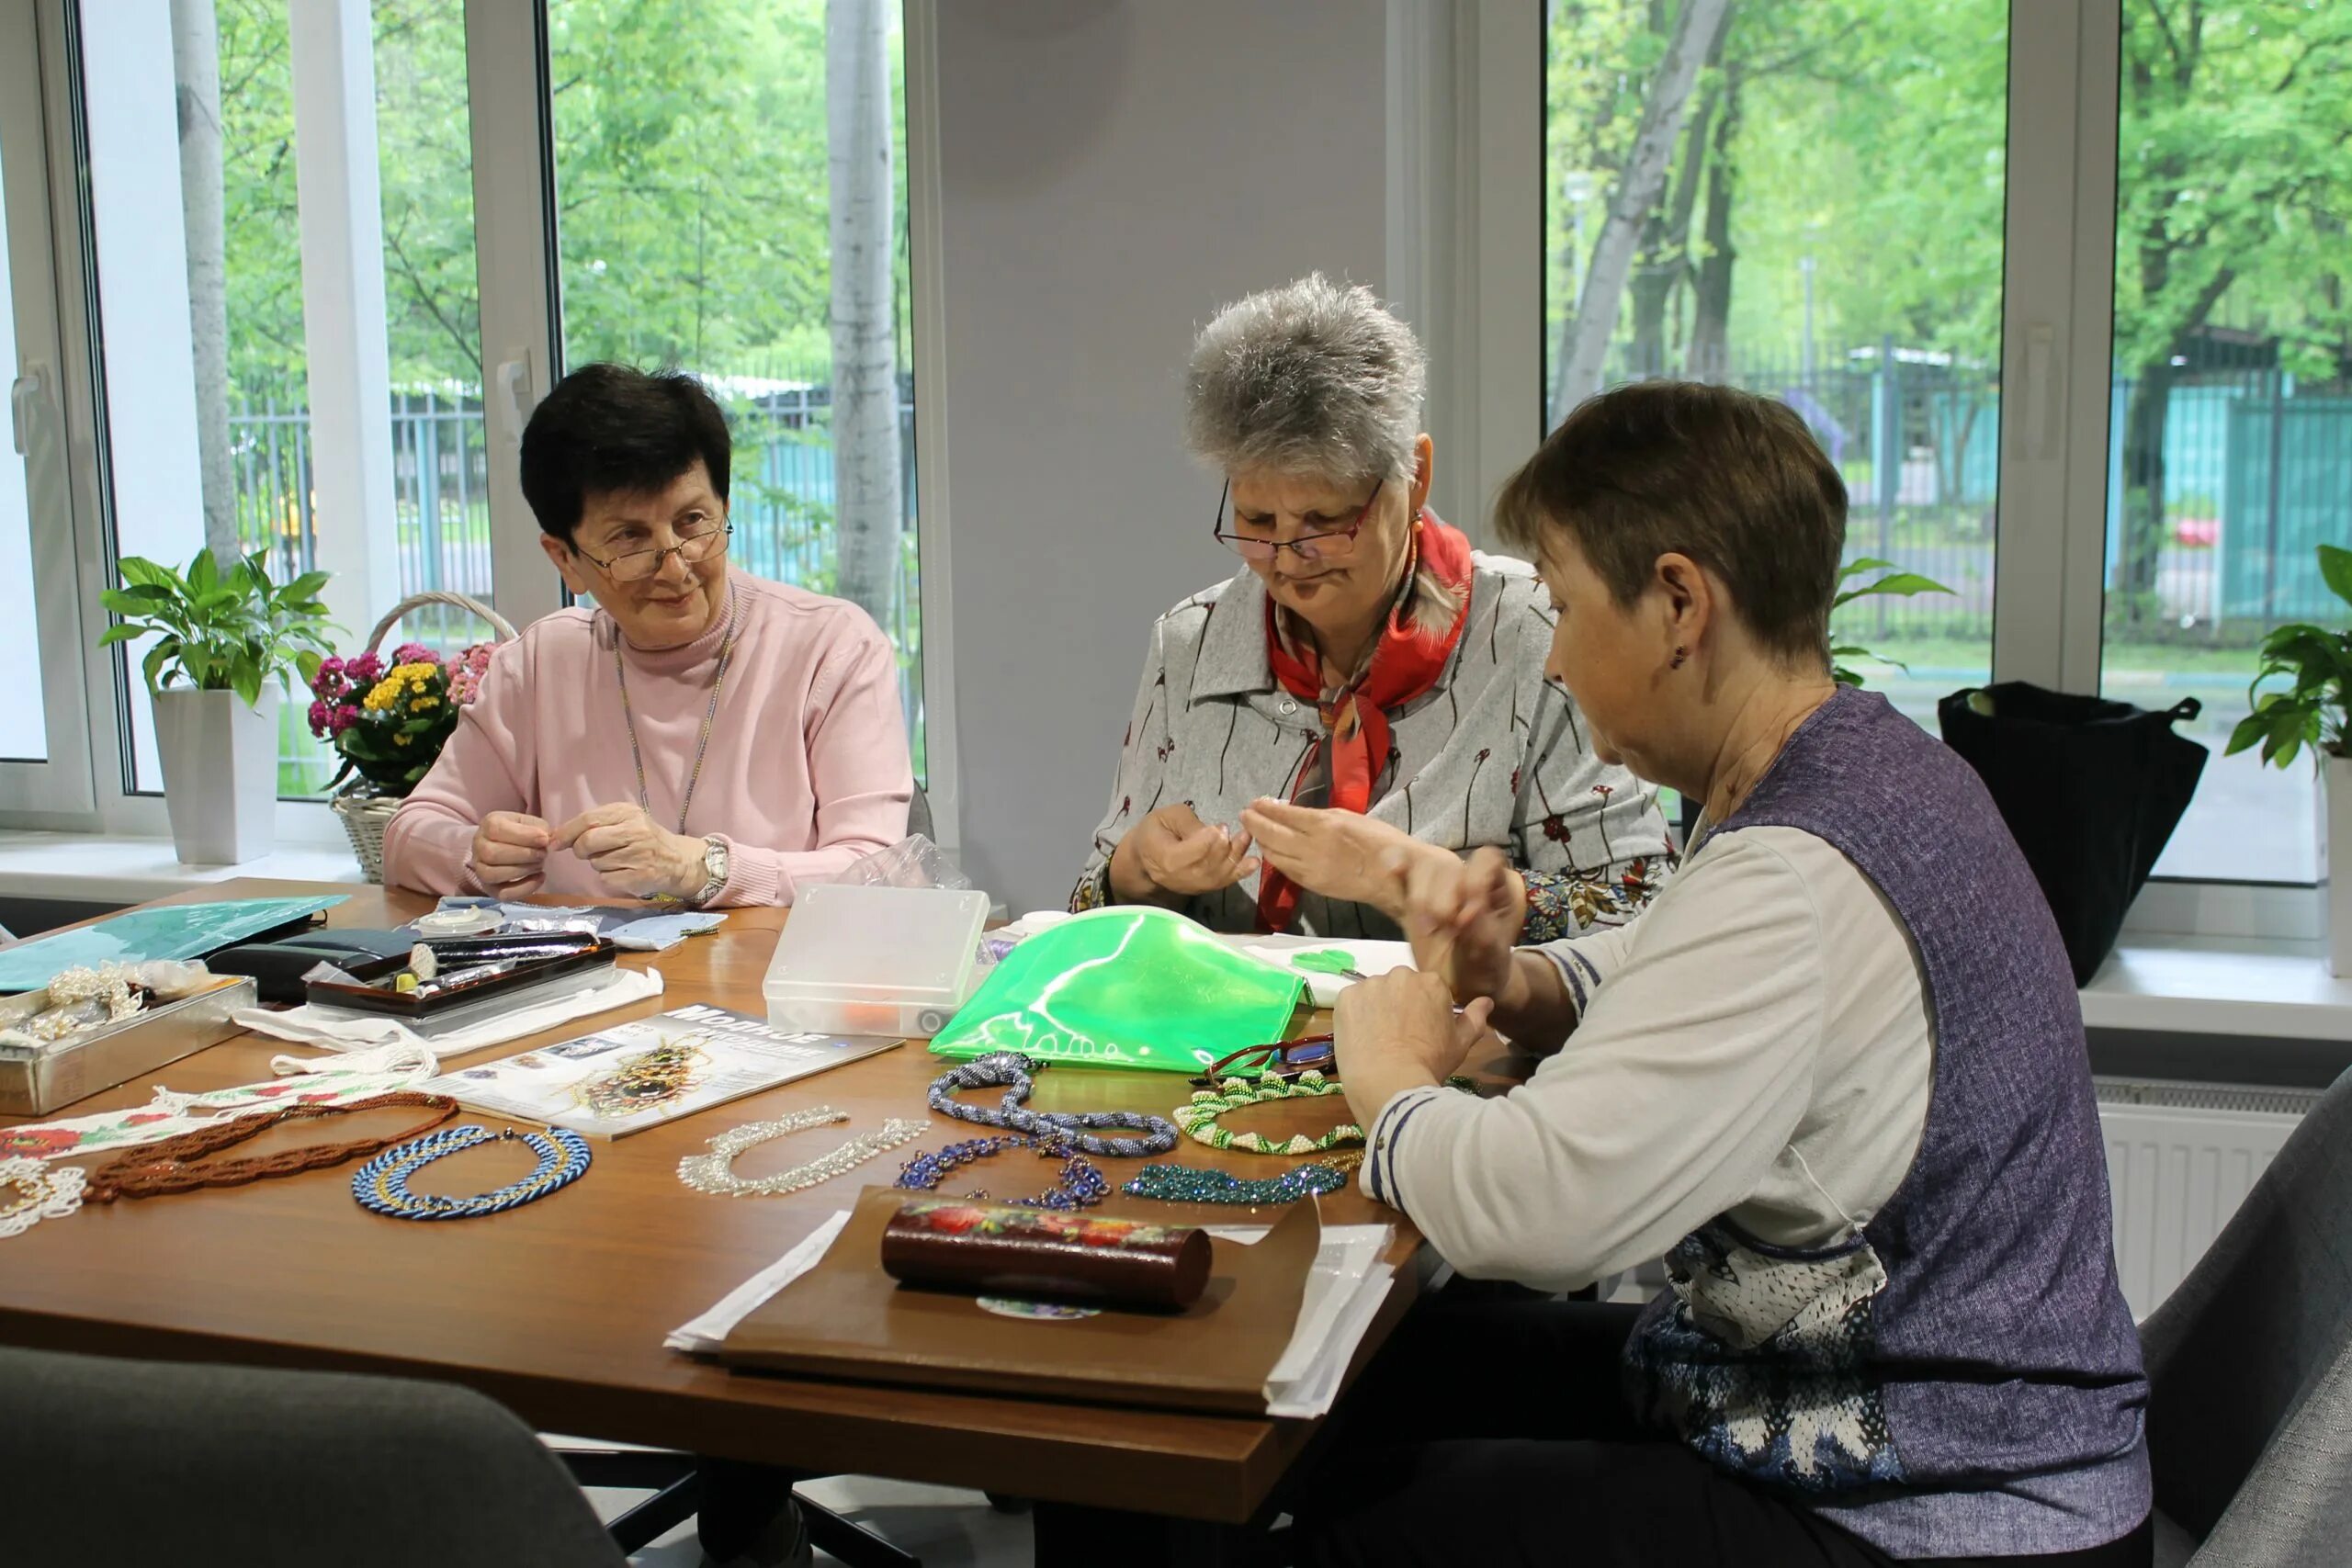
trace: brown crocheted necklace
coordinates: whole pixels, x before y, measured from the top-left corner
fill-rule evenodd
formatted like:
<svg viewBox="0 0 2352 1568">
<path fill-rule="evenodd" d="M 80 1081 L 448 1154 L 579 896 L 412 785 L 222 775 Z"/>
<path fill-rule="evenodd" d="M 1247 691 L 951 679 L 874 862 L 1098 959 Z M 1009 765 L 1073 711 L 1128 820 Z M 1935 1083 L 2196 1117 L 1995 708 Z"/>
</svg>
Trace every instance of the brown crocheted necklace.
<svg viewBox="0 0 2352 1568">
<path fill-rule="evenodd" d="M 419 1136 L 453 1118 L 458 1103 L 447 1097 L 401 1090 L 338 1104 L 298 1103 L 264 1114 L 237 1117 L 127 1151 L 91 1173 L 84 1195 L 86 1201 L 104 1203 L 121 1198 L 141 1198 L 237 1185 L 334 1166 Z M 232 1159 L 209 1160 L 206 1157 L 252 1139 L 266 1130 L 293 1122 L 394 1106 L 423 1107 L 434 1112 L 429 1118 L 399 1133 L 337 1143 L 313 1145 Z"/>
</svg>

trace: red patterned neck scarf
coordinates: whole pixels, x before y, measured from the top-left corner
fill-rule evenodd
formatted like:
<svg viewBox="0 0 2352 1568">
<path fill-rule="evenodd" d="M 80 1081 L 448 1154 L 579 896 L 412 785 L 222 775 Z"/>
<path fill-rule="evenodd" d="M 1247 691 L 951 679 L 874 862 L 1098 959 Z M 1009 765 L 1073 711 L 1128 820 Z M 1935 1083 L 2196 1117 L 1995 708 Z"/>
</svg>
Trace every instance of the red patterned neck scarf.
<svg viewBox="0 0 2352 1568">
<path fill-rule="evenodd" d="M 1413 526 L 1412 557 L 1407 561 L 1405 581 L 1362 674 L 1343 686 L 1329 681 L 1317 651 L 1304 638 L 1290 647 L 1280 632 L 1277 605 L 1268 597 L 1266 633 L 1271 666 L 1284 691 L 1316 705 L 1327 732 L 1292 785 L 1295 798 L 1301 780 L 1318 775 L 1328 762 L 1330 808 L 1363 813 L 1370 807 L 1374 784 L 1387 763 L 1391 741 L 1388 711 L 1430 692 L 1442 675 L 1466 623 L 1474 570 L 1468 539 L 1424 508 Z M 1286 931 L 1295 917 L 1300 889 L 1270 865 L 1261 871 L 1258 926 L 1264 932 Z M 1455 608 L 1450 624 L 1441 632 L 1426 628 L 1418 615 L 1417 576 L 1424 570 L 1453 592 Z"/>
</svg>

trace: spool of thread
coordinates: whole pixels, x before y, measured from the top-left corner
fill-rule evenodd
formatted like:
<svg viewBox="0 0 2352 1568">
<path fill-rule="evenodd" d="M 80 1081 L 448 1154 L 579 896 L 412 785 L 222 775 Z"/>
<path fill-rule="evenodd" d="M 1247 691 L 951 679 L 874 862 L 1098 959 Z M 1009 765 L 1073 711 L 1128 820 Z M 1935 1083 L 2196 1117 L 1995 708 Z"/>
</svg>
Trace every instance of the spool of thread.
<svg viewBox="0 0 2352 1568">
<path fill-rule="evenodd" d="M 1035 1210 L 962 1200 L 927 1197 L 909 1200 L 885 1227 L 881 1242 L 881 1266 L 893 1279 L 912 1286 L 1085 1303 L 1180 1311 L 1198 1300 L 1207 1284 L 1213 1257 L 1209 1238 L 1204 1230 L 1077 1213 Z"/>
</svg>

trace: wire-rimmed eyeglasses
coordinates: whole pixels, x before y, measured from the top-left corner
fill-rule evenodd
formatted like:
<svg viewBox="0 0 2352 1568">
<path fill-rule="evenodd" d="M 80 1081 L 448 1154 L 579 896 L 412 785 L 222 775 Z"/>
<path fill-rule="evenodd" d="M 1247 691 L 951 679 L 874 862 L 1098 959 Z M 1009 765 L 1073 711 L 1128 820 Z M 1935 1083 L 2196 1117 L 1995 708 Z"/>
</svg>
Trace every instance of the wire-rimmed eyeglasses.
<svg viewBox="0 0 2352 1568">
<path fill-rule="evenodd" d="M 1303 560 L 1319 560 L 1340 557 L 1351 553 L 1385 484 L 1385 479 L 1379 481 L 1352 522 L 1342 527 L 1310 532 L 1290 540 L 1280 540 L 1225 531 L 1223 525 L 1227 504 L 1230 495 L 1230 479 L 1223 486 L 1213 526 L 1216 537 L 1250 562 L 1261 564 L 1274 560 L 1283 550 L 1288 550 Z"/>
<path fill-rule="evenodd" d="M 676 531 L 678 541 L 669 546 L 628 552 L 602 559 L 583 550 L 578 552 L 616 582 L 642 581 L 658 574 L 666 558 L 673 553 L 684 563 L 700 563 L 720 551 L 732 532 L 732 524 L 714 519 L 704 513 L 693 513 L 682 521 Z"/>
</svg>

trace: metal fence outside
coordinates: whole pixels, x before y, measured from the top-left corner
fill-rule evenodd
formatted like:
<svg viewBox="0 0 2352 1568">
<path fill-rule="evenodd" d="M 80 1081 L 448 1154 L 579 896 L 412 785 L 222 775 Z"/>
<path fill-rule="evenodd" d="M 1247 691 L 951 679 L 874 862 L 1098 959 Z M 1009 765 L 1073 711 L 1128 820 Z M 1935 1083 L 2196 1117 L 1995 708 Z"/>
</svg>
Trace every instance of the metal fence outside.
<svg viewBox="0 0 2352 1568">
<path fill-rule="evenodd" d="M 736 558 L 752 573 L 829 593 L 835 584 L 830 389 L 806 380 L 714 377 L 712 382 L 736 425 L 731 513 Z M 487 428 L 478 389 L 395 392 L 390 409 L 401 596 L 440 588 L 490 602 L 492 589 Z M 248 551 L 264 547 L 278 581 L 312 568 L 316 558 L 308 410 L 295 398 L 267 398 L 238 406 L 230 418 L 241 539 Z M 911 384 L 902 377 L 900 397 L 903 511 L 898 591 L 883 626 L 899 653 L 902 696 L 918 749 L 922 743 L 920 579 L 916 548 Z M 304 699 L 288 704 L 280 733 L 280 795 L 316 795 L 334 774 L 334 758 L 307 730 Z M 434 605 L 405 618 L 397 637 L 451 650 L 486 638 L 488 628 L 462 611 Z"/>
<path fill-rule="evenodd" d="M 2314 544 L 2352 542 L 2352 384 L 2303 382 L 2273 367 L 2179 370 L 2169 390 L 2164 436 L 2165 478 L 2152 576 L 2154 612 L 2123 627 L 2119 621 L 2127 533 L 2124 458 L 2134 379 L 2114 376 L 2109 446 L 2107 573 L 2113 633 L 2190 649 L 2250 649 L 2278 621 L 2341 615 L 2317 576 Z M 1883 343 L 1815 359 L 1759 357 L 1714 378 L 1784 400 L 1803 416 L 1845 479 L 1849 495 L 1848 558 L 1878 558 L 1949 585 L 1953 594 L 1863 600 L 1841 615 L 1839 632 L 1870 642 L 1990 642 L 2000 426 L 1998 368 Z M 1612 384 L 1671 373 L 1619 356 Z"/>
</svg>

